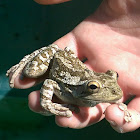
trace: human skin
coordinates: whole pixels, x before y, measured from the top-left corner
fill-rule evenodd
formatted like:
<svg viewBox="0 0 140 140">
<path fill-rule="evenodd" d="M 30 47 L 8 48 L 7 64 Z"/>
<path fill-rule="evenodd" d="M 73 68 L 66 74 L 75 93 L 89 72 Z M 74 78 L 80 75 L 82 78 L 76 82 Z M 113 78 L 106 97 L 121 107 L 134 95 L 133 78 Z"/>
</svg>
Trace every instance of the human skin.
<svg viewBox="0 0 140 140">
<path fill-rule="evenodd" d="M 60 126 L 64 127 L 77 128 L 82 128 L 93 124 L 100 121 L 104 118 L 111 124 L 112 128 L 121 133 L 133 131 L 140 127 L 140 76 L 140 37 L 140 0 L 104 0 L 95 13 L 91 15 L 83 21 L 69 33 L 56 41 L 54 43 L 58 45 L 59 47 L 64 48 L 67 46 L 71 46 L 75 53 L 81 60 L 86 57 L 89 60 L 85 63 L 89 68 L 99 72 L 105 72 L 109 69 L 113 69 L 119 73 L 119 77 L 118 82 L 121 87 L 123 91 L 123 98 L 119 101 L 123 102 L 134 96 L 134 98 L 129 102 L 128 107 L 129 112 L 131 112 L 132 116 L 132 121 L 128 123 L 124 121 L 124 112 L 118 108 L 117 104 L 110 105 L 109 103 L 105 104 L 101 103 L 94 107 L 90 108 L 80 107 L 80 114 L 73 113 L 73 116 L 69 118 L 58 116 L 56 116 L 56 123 Z M 39 91 L 35 91 L 29 94 L 29 106 L 31 110 L 38 113 L 42 111 L 40 104 L 40 95 Z M 15 88 L 27 88 L 32 86 L 40 80 L 25 78 L 21 81 L 18 75 L 15 81 Z M 56 0 L 34 0 L 41 4 L 52 4 L 56 3 Z M 64 2 L 64 0 L 60 0 L 60 2 Z M 57 0 L 57 4 L 59 1 Z"/>
<path fill-rule="evenodd" d="M 71 0 L 33 0 L 40 4 L 44 4 L 48 5 L 52 4 L 56 4 L 66 2 Z"/>
</svg>

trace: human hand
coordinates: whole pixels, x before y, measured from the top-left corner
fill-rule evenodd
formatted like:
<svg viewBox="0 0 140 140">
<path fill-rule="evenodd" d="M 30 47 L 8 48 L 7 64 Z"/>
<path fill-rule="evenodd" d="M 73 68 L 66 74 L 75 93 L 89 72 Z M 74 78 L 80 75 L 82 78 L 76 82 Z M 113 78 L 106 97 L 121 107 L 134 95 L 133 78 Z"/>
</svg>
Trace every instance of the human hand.
<svg viewBox="0 0 140 140">
<path fill-rule="evenodd" d="M 81 107 L 79 115 L 74 113 L 72 117 L 68 118 L 56 116 L 56 123 L 61 126 L 65 127 L 76 128 L 82 128 L 92 124 L 100 121 L 105 117 L 111 124 L 114 129 L 119 132 L 127 132 L 132 131 L 140 127 L 140 113 L 139 115 L 140 108 L 140 88 L 139 84 L 140 80 L 140 76 L 139 72 L 140 68 L 139 64 L 140 56 L 140 27 L 139 21 L 140 11 L 139 7 L 140 3 L 139 1 L 124 0 L 123 2 L 119 0 L 114 1 L 112 0 L 105 0 L 100 6 L 96 12 L 82 22 L 72 31 L 66 35 L 55 42 L 53 42 L 62 48 L 69 46 L 73 49 L 75 53 L 81 60 L 86 57 L 88 60 L 86 63 L 87 67 L 94 70 L 98 72 L 104 72 L 109 69 L 113 69 L 119 73 L 119 77 L 118 82 L 122 89 L 124 94 L 123 98 L 120 100 L 123 102 L 129 99 L 130 97 L 135 96 L 132 101 L 128 105 L 128 109 L 132 116 L 132 122 L 126 123 L 123 118 L 124 116 L 124 112 L 120 110 L 116 104 L 111 105 L 109 104 L 100 104 L 92 108 Z M 41 109 L 40 104 L 40 96 L 39 91 L 35 91 L 29 94 L 29 106 L 32 110 L 39 113 Z M 15 88 L 27 88 L 33 86 L 36 80 L 27 78 L 21 81 L 18 75 L 15 81 Z"/>
</svg>

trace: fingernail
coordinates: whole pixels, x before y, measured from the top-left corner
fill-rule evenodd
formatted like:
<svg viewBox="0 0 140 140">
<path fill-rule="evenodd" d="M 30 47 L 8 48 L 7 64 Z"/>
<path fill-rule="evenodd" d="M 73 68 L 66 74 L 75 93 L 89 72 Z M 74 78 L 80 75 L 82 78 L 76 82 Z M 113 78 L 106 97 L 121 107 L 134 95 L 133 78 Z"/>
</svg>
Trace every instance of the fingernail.
<svg viewBox="0 0 140 140">
<path fill-rule="evenodd" d="M 115 121 L 106 120 L 109 122 L 113 129 L 119 133 L 124 133 L 124 132 L 123 128 L 117 125 Z"/>
<path fill-rule="evenodd" d="M 117 125 L 115 121 L 107 120 L 112 126 L 117 126 Z"/>
<path fill-rule="evenodd" d="M 122 127 L 118 126 L 112 126 L 113 129 L 119 133 L 124 133 L 124 131 Z"/>
<path fill-rule="evenodd" d="M 123 127 L 118 127 L 118 132 L 120 133 L 124 133 L 123 129 L 121 128 Z"/>
</svg>

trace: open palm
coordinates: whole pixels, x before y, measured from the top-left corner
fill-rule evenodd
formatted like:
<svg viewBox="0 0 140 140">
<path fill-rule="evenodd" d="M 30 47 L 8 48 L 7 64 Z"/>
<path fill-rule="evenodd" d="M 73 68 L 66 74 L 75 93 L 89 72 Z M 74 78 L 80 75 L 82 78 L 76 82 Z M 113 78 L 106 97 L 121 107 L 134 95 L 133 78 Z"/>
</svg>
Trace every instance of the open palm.
<svg viewBox="0 0 140 140">
<path fill-rule="evenodd" d="M 86 58 L 88 59 L 85 64 L 91 69 L 97 72 L 105 72 L 110 69 L 114 70 L 118 72 L 119 76 L 118 82 L 122 89 L 124 94 L 123 98 L 120 100 L 123 102 L 129 99 L 130 97 L 135 96 L 132 101 L 128 105 L 128 110 L 132 113 L 133 117 L 132 122 L 128 123 L 124 122 L 123 118 L 124 114 L 118 107 L 117 105 L 104 104 L 100 104 L 92 108 L 80 107 L 80 113 L 76 114 L 74 112 L 71 118 L 56 116 L 56 123 L 61 126 L 65 127 L 78 128 L 82 128 L 97 122 L 105 117 L 111 124 L 113 128 L 120 132 L 125 132 L 134 130 L 140 126 L 140 114 L 138 113 L 140 110 L 140 85 L 139 87 L 140 79 L 140 46 L 140 26 L 128 19 L 129 13 L 125 15 L 121 13 L 116 13 L 116 11 L 109 14 L 109 10 L 106 8 L 108 3 L 104 1 L 95 13 L 86 19 L 80 24 L 72 31 L 66 35 L 55 42 L 53 42 L 63 49 L 67 46 L 71 47 L 80 60 Z M 29 96 L 29 105 L 32 110 L 36 112 L 41 112 L 40 101 L 40 95 L 39 91 L 33 91 Z M 30 79 L 21 81 L 18 76 L 15 81 L 15 88 L 27 88 L 33 86 L 36 80 Z M 125 18 L 125 23 L 123 22 Z"/>
</svg>

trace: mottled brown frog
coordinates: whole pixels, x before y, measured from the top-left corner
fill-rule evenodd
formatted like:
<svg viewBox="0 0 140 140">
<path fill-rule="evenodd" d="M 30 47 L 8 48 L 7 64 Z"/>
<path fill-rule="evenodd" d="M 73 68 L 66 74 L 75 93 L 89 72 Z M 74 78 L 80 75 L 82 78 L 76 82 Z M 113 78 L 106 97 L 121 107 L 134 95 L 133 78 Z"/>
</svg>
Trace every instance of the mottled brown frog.
<svg viewBox="0 0 140 140">
<path fill-rule="evenodd" d="M 20 63 L 14 66 L 6 72 L 8 77 L 10 73 L 13 73 L 12 77 L 10 81 L 10 86 L 14 88 L 14 79 L 19 73 L 23 73 L 26 77 L 37 78 L 43 75 L 47 72 L 50 73 L 48 77 L 44 82 L 42 87 L 40 91 L 41 95 L 41 105 L 44 110 L 43 115 L 51 115 L 53 114 L 62 116 L 71 117 L 72 115 L 72 111 L 75 107 L 71 105 L 92 107 L 99 103 L 114 103 L 118 101 L 122 97 L 123 93 L 120 87 L 117 82 L 118 76 L 117 72 L 113 71 L 114 70 L 109 70 L 105 73 L 97 73 L 93 71 L 88 69 L 85 64 L 78 59 L 72 51 L 67 47 L 63 50 L 53 43 L 52 45 L 40 49 L 35 51 L 29 55 L 25 56 L 20 62 Z M 52 99 L 54 94 L 66 104 L 61 104 L 52 102 Z"/>
</svg>

